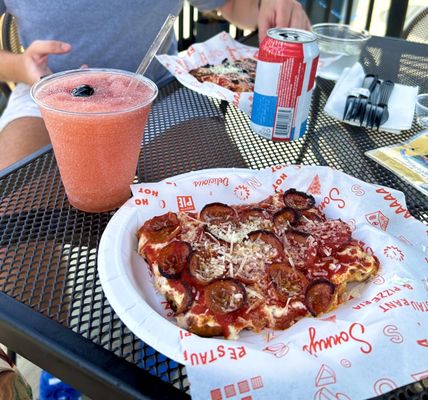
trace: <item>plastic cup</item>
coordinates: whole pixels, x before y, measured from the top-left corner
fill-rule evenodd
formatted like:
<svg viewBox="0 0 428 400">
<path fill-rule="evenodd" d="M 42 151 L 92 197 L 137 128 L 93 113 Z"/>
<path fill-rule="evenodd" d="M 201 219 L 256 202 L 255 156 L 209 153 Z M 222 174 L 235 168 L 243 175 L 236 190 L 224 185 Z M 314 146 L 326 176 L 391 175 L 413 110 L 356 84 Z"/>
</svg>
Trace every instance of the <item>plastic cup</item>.
<svg viewBox="0 0 428 400">
<path fill-rule="evenodd" d="M 88 212 L 100 212 L 112 210 L 122 205 L 130 197 L 130 185 L 134 180 L 144 130 L 152 104 L 158 93 L 157 87 L 151 80 L 131 72 L 109 69 L 88 68 L 61 72 L 44 78 L 32 86 L 31 94 L 40 109 L 50 137 L 62 180 L 70 204 L 80 210 Z M 93 94 L 86 97 L 72 95 L 73 89 L 83 85 L 89 85 L 82 90 L 88 94 L 93 87 Z"/>
<path fill-rule="evenodd" d="M 312 30 L 317 35 L 320 52 L 320 57 L 318 67 L 318 75 L 323 78 L 333 80 L 337 80 L 345 68 L 352 67 L 358 61 L 362 50 L 371 36 L 366 30 L 355 29 L 347 25 L 335 23 L 320 23 L 312 26 Z"/>
<path fill-rule="evenodd" d="M 422 93 L 424 94 L 419 94 L 416 99 L 416 119 L 418 124 L 424 128 L 428 128 L 428 93 Z"/>
</svg>

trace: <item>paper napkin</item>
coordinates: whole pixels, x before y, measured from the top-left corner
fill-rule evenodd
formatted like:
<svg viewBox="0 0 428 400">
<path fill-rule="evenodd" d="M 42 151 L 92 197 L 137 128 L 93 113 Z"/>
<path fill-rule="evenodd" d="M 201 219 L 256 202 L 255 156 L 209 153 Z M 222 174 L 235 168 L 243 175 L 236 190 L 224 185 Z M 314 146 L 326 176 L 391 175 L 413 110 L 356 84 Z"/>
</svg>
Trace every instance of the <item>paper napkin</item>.
<svg viewBox="0 0 428 400">
<path fill-rule="evenodd" d="M 384 124 L 380 126 L 380 130 L 397 134 L 404 130 L 410 129 L 412 124 L 415 108 L 416 98 L 419 88 L 417 87 L 407 86 L 396 83 L 388 103 L 389 118 Z M 344 69 L 335 86 L 325 106 L 324 110 L 326 114 L 342 121 L 347 95 L 348 97 L 350 91 L 361 87 L 365 74 L 361 63 L 355 63 L 353 67 Z M 359 126 L 359 122 L 347 121 L 343 122 Z"/>
</svg>

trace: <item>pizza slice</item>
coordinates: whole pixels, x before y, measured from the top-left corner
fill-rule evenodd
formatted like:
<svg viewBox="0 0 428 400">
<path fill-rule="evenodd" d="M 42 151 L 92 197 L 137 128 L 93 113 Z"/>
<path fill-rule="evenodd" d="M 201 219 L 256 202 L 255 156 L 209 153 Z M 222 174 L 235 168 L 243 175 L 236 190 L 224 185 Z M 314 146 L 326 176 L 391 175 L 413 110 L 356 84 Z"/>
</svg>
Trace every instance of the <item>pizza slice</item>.
<svg viewBox="0 0 428 400">
<path fill-rule="evenodd" d="M 286 192 L 273 195 L 256 204 L 242 205 L 230 205 L 219 203 L 208 204 L 197 213 L 169 212 L 146 221 L 138 231 L 138 251 L 145 258 L 152 273 L 154 285 L 171 305 L 178 325 L 201 336 L 223 336 L 230 339 L 238 337 L 242 330 L 258 332 L 266 328 L 275 329 L 286 329 L 304 317 L 315 317 L 335 309 L 346 300 L 344 294 L 349 283 L 362 281 L 377 273 L 380 264 L 375 256 L 365 251 L 362 245 L 352 237 L 351 227 L 342 220 L 329 220 L 316 205 L 313 196 L 291 189 Z"/>
<path fill-rule="evenodd" d="M 256 70 L 256 60 L 249 58 L 238 60 L 230 60 L 226 58 L 220 64 L 214 65 L 208 64 L 189 71 L 189 73 L 193 76 L 200 82 L 210 82 L 218 85 L 235 92 L 252 92 L 254 89 L 254 85 Z"/>
</svg>

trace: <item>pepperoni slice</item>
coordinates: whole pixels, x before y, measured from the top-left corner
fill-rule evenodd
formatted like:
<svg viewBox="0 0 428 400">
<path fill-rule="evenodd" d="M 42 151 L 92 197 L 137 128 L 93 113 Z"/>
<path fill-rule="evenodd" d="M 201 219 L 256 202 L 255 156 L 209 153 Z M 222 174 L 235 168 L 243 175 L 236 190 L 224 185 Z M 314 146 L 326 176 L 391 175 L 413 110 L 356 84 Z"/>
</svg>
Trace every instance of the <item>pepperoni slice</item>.
<svg viewBox="0 0 428 400">
<path fill-rule="evenodd" d="M 305 232 L 295 229 L 290 229 L 286 231 L 285 230 L 284 234 L 288 241 L 292 244 L 296 244 L 301 246 L 306 245 L 308 239 L 310 235 L 309 233 Z"/>
<path fill-rule="evenodd" d="M 320 250 L 326 247 L 333 250 L 337 250 L 341 248 L 345 245 L 350 243 L 352 239 L 352 232 L 350 226 L 346 223 L 339 219 L 337 220 L 329 220 L 318 226 L 313 229 L 312 234 L 316 238 L 320 245 Z"/>
<path fill-rule="evenodd" d="M 274 214 L 273 219 L 275 226 L 279 228 L 283 227 L 287 227 L 287 226 L 296 224 L 299 220 L 299 216 L 298 212 L 294 209 L 289 207 L 285 207 L 278 211 Z"/>
<path fill-rule="evenodd" d="M 261 208 L 253 208 L 249 209 L 245 209 L 239 213 L 239 221 L 244 224 L 253 222 L 252 223 L 256 224 L 258 229 L 270 229 L 272 226 L 272 221 L 269 213 Z"/>
<path fill-rule="evenodd" d="M 305 294 L 305 303 L 309 311 L 313 316 L 317 316 L 326 312 L 329 311 L 335 299 L 336 287 L 333 283 L 328 280 L 323 278 L 319 278 L 314 280 L 310 282 L 306 289 Z"/>
<path fill-rule="evenodd" d="M 146 236 L 147 240 L 154 242 L 162 242 L 169 238 L 174 234 L 178 232 L 179 225 L 179 221 L 176 214 L 172 212 L 167 213 L 159 216 L 156 216 L 145 222 L 138 232 L 138 236 L 142 235 Z"/>
<path fill-rule="evenodd" d="M 165 296 L 171 308 L 176 314 L 180 314 L 185 312 L 193 305 L 194 295 L 190 286 L 187 282 L 174 280 L 170 281 L 171 285 L 174 289 L 174 291 L 166 291 Z M 180 294 L 184 294 L 184 296 L 177 296 L 175 292 L 179 292 Z"/>
<path fill-rule="evenodd" d="M 263 209 L 259 208 L 253 208 L 249 209 L 246 209 L 240 212 L 239 215 L 241 221 L 244 222 L 254 220 L 259 220 L 266 219 L 265 212 Z"/>
<path fill-rule="evenodd" d="M 223 280 L 218 280 L 208 285 L 205 289 L 205 303 L 212 312 L 220 314 L 225 314 L 233 312 L 239 309 L 244 305 L 246 298 L 246 294 L 244 286 L 239 282 L 233 279 L 221 279 Z"/>
<path fill-rule="evenodd" d="M 187 329 L 191 332 L 200 336 L 204 337 L 208 337 L 219 336 L 224 335 L 224 330 L 222 326 L 218 324 L 212 325 L 207 324 L 209 323 L 201 324 L 199 323 L 199 319 L 195 317 L 190 316 L 187 322 L 188 326 Z"/>
<path fill-rule="evenodd" d="M 299 221 L 294 227 L 301 231 L 311 233 L 315 226 L 322 224 L 325 220 L 324 216 L 315 208 L 311 208 L 311 209 L 299 211 Z"/>
<path fill-rule="evenodd" d="M 193 251 L 191 254 L 188 261 L 188 270 L 195 283 L 202 285 L 206 285 L 216 279 L 220 278 L 224 274 L 225 268 L 224 263 L 217 263 L 215 255 L 211 255 L 206 252 Z"/>
<path fill-rule="evenodd" d="M 302 273 L 292 267 L 288 263 L 285 262 L 281 263 L 274 263 L 270 265 L 268 269 L 268 273 L 273 283 L 276 290 L 277 295 L 281 300 L 286 301 L 291 297 L 303 294 L 308 282 L 306 277 Z"/>
<path fill-rule="evenodd" d="M 252 263 L 245 264 L 244 268 L 239 268 L 235 276 L 237 280 L 246 284 L 252 284 L 256 282 L 260 282 L 264 277 L 265 272 L 264 265 L 262 266 L 254 262 Z"/>
<path fill-rule="evenodd" d="M 303 192 L 298 191 L 293 188 L 286 191 L 283 196 L 283 200 L 285 205 L 296 210 L 306 210 L 312 208 L 315 204 L 315 200 L 313 196 Z"/>
<path fill-rule="evenodd" d="M 228 222 L 234 221 L 236 218 L 236 214 L 235 210 L 231 207 L 227 205 L 220 203 L 211 203 L 204 206 L 200 213 L 200 219 L 205 222 L 216 225 Z"/>
<path fill-rule="evenodd" d="M 309 208 L 311 209 L 304 210 L 300 210 L 299 213 L 300 215 L 306 217 L 304 218 L 314 222 L 320 222 L 324 221 L 322 214 L 321 214 L 317 208 Z"/>
<path fill-rule="evenodd" d="M 161 249 L 158 256 L 158 268 L 161 275 L 169 279 L 178 279 L 183 271 L 187 265 L 189 256 L 191 252 L 191 247 L 189 243 L 182 241 L 173 241 Z"/>
<path fill-rule="evenodd" d="M 258 230 L 256 231 L 250 232 L 248 235 L 248 240 L 253 241 L 260 240 L 266 243 L 271 246 L 277 251 L 277 255 L 279 255 L 283 253 L 283 246 L 281 241 L 280 240 L 273 232 L 265 230 Z"/>
</svg>

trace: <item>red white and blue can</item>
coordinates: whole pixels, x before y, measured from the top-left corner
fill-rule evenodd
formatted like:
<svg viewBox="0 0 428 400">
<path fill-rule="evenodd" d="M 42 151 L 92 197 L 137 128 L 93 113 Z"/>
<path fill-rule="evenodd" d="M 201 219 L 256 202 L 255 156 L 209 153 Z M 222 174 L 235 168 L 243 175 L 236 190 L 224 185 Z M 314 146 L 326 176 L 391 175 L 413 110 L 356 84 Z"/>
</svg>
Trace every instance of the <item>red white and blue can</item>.
<svg viewBox="0 0 428 400">
<path fill-rule="evenodd" d="M 305 133 L 312 93 L 315 83 L 315 79 L 319 56 L 319 51 L 316 35 L 312 32 L 296 29 L 274 28 L 268 30 L 267 35 L 260 45 L 257 66 L 251 118 L 251 127 L 257 134 L 274 141 L 293 141 L 301 138 Z"/>
</svg>

